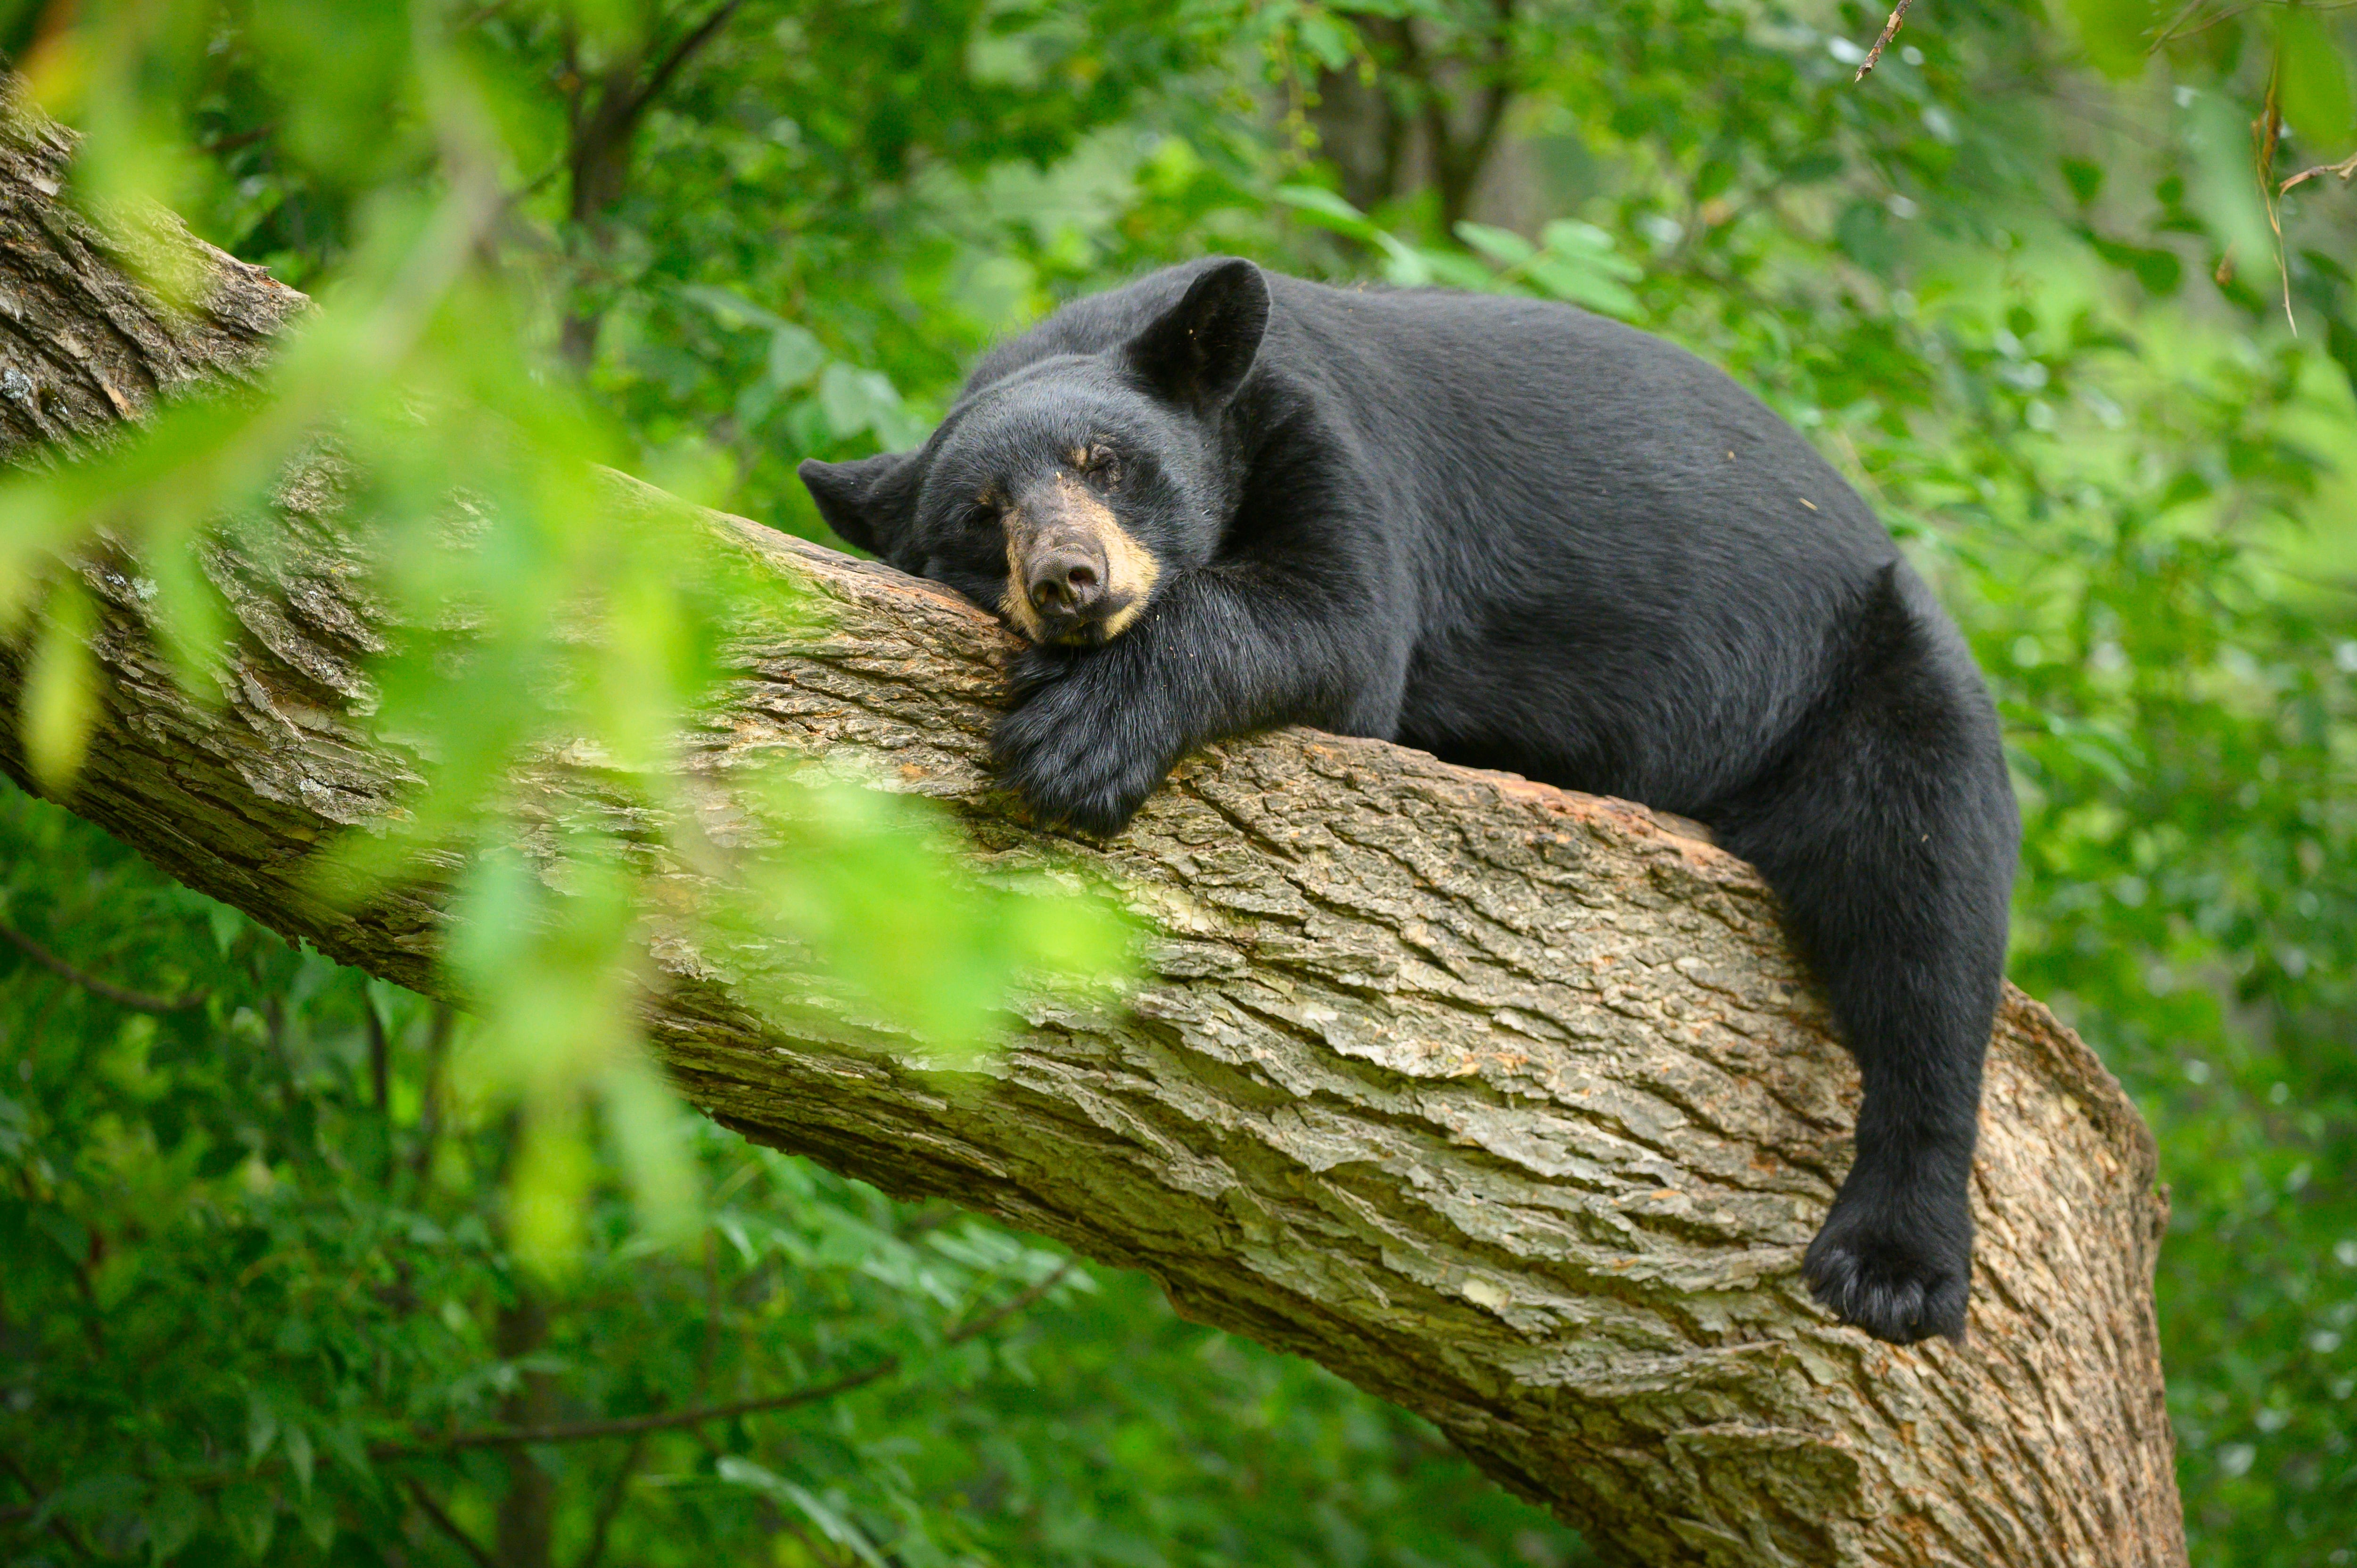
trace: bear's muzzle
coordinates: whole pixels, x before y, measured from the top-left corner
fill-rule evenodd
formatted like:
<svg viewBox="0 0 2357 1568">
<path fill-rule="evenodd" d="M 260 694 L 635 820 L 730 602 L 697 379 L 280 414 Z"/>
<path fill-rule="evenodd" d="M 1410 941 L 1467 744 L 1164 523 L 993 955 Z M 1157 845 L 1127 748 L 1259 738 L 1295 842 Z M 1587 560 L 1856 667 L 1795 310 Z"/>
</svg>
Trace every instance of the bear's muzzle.
<svg viewBox="0 0 2357 1568">
<path fill-rule="evenodd" d="M 1142 611 L 1161 572 L 1153 553 L 1123 528 L 1110 508 L 1070 474 L 1061 473 L 1025 489 L 1003 516 L 1009 573 L 1000 607 L 1006 619 L 1033 643 L 1084 646 L 1101 645 L 1125 631 Z"/>
</svg>

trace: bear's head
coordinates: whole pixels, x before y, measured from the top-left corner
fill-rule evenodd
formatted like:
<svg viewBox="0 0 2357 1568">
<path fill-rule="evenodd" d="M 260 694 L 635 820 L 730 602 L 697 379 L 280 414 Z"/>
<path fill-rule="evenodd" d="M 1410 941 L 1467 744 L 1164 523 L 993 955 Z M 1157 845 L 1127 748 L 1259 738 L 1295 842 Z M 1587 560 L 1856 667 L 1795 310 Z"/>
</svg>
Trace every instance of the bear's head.
<svg viewBox="0 0 2357 1568">
<path fill-rule="evenodd" d="M 1003 618 L 1031 642 L 1084 648 L 1107 642 L 1133 626 L 1170 576 L 1210 561 L 1236 503 L 1236 464 L 1224 414 L 1255 360 L 1269 316 L 1268 285 L 1252 263 L 1228 259 L 1200 272 L 1181 298 L 1116 348 L 1097 355 L 1065 354 L 1039 360 L 967 393 L 920 450 L 838 464 L 806 460 L 798 470 L 829 525 L 844 539 L 910 572 L 947 585 Z"/>
</svg>

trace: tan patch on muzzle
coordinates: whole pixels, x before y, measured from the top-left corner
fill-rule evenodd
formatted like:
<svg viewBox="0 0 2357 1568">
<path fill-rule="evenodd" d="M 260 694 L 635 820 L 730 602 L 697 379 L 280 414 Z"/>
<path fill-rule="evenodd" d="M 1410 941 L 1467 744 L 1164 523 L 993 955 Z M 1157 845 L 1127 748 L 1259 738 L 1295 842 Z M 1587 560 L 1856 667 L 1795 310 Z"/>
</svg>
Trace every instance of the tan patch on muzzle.
<svg viewBox="0 0 2357 1568">
<path fill-rule="evenodd" d="M 1030 566 L 1044 553 L 1078 544 L 1088 546 L 1105 564 L 1101 603 L 1112 608 L 1092 621 L 1101 640 L 1108 640 L 1126 630 L 1142 612 L 1159 576 L 1159 564 L 1152 551 L 1122 528 L 1113 511 L 1071 475 L 1058 474 L 1052 492 L 1031 491 L 1021 504 L 1004 513 L 1008 575 L 1000 607 L 1008 619 L 1032 642 L 1047 642 L 1052 632 L 1029 597 Z"/>
</svg>

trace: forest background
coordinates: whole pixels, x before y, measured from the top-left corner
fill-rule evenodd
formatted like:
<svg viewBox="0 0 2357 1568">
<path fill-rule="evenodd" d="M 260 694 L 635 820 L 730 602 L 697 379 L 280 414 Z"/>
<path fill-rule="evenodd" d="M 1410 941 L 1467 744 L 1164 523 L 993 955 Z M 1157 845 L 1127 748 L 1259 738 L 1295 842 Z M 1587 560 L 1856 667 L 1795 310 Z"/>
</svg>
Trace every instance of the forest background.
<svg viewBox="0 0 2357 1568">
<path fill-rule="evenodd" d="M 1249 0 L 414 1 L 407 5 L 241 3 L 14 7 L 0 43 L 38 102 L 85 135 L 74 197 L 118 226 L 149 199 L 324 303 L 256 424 L 167 419 L 156 443 L 63 470 L 27 456 L 0 502 L 0 603 L 54 628 L 78 613 L 31 563 L 101 512 L 163 559 L 320 424 L 373 466 L 381 511 L 425 519 L 453 484 L 492 498 L 489 551 L 413 572 L 400 590 L 522 628 L 462 680 L 429 659 L 383 670 L 387 702 L 480 786 L 434 821 L 482 827 L 498 766 L 531 739 L 550 671 L 609 738 L 650 736 L 694 700 L 727 575 L 601 534 L 552 474 L 599 457 L 696 499 L 823 538 L 792 467 L 918 440 L 981 349 L 1064 299 L 1174 259 L 1228 251 L 1306 274 L 1564 297 L 1675 338 L 1760 390 L 1875 502 L 1965 628 L 1999 695 L 2027 827 L 2010 973 L 2085 1034 L 2154 1122 L 2174 1201 L 2159 1313 L 2195 1563 L 2293 1568 L 2357 1554 L 2357 191 L 2327 166 L 2357 152 L 2357 11 L 2345 5 L 1961 0 L 1920 8 L 1861 81 L 1880 10 L 1723 0 Z M 1484 1483 L 1425 1427 L 1311 1368 L 1177 1319 L 1152 1287 L 942 1207 L 907 1206 L 703 1123 L 634 1070 L 597 926 L 524 919 L 533 892 L 493 853 L 467 896 L 518 939 L 455 954 L 483 1005 L 466 1017 L 325 961 L 167 880 L 91 827 L 11 787 L 0 819 L 0 1550 L 9 1563 L 674 1563 L 1562 1565 L 1586 1560 L 1576 1536 Z M 790 874 L 849 976 L 946 1039 L 985 1042 L 998 986 L 1026 961 L 1103 962 L 1103 922 L 961 902 L 910 828 L 828 796 Z M 630 658 L 582 673 L 549 651 L 550 584 L 651 589 L 608 618 Z M 67 785 L 88 703 L 55 637 L 23 716 L 37 763 Z M 202 597 L 163 570 L 165 603 L 200 656 Z"/>
</svg>

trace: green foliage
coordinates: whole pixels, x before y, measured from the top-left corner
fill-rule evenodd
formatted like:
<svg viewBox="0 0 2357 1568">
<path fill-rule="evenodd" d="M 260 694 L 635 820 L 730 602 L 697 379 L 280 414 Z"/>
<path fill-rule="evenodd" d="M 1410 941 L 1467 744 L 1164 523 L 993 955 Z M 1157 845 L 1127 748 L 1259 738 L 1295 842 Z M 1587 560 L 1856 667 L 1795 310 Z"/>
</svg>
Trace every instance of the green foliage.
<svg viewBox="0 0 2357 1568">
<path fill-rule="evenodd" d="M 1760 390 L 1874 499 L 1964 624 L 2001 699 L 2028 828 L 2011 968 L 2101 1049 L 2156 1124 L 2175 1202 L 2159 1303 L 2196 1563 L 2267 1568 L 2346 1562 L 2357 1535 L 2357 195 L 2331 175 L 2281 182 L 2353 151 L 2347 8 L 1963 1 L 1917 13 L 1868 78 L 1853 82 L 1884 5 L 1670 0 L 1470 5 L 743 0 L 608 145 L 586 134 L 716 11 L 691 5 L 246 4 L 87 9 L 80 30 L 12 33 L 34 79 L 90 129 L 92 192 L 160 191 L 218 242 L 328 300 L 260 412 L 188 410 L 114 466 L 12 489 L 0 580 L 29 605 L 44 550 L 98 515 L 156 552 L 261 489 L 279 455 L 324 423 L 350 446 L 413 613 L 458 598 L 502 611 L 382 671 L 390 708 L 454 760 L 434 833 L 479 832 L 509 758 L 555 733 L 597 736 L 635 788 L 660 791 L 664 739 L 698 697 L 734 596 L 730 567 L 661 520 L 617 520 L 576 476 L 588 456 L 815 534 L 792 465 L 916 439 L 980 347 L 1061 298 L 1169 259 L 1229 249 L 1305 272 L 1564 297 L 1674 337 Z M 139 1016 L 34 967 L 0 977 L 11 1376 L 0 1432 L 27 1498 L 0 1526 L 15 1561 L 58 1561 L 83 1543 L 149 1557 L 457 1561 L 419 1496 L 481 1540 L 529 1488 L 500 1449 L 450 1449 L 449 1433 L 671 1412 L 896 1367 L 835 1399 L 651 1435 L 542 1445 L 563 1556 L 584 1555 L 611 1496 L 610 1561 L 1538 1563 L 1572 1561 L 1566 1536 L 1469 1481 L 1421 1429 L 1306 1369 L 1177 1324 L 1140 1282 L 1075 1271 L 1000 1321 L 1059 1266 L 1032 1245 L 931 1208 L 909 1210 L 692 1125 L 645 1087 L 613 1021 L 611 965 L 635 896 L 587 829 L 563 856 L 480 862 L 470 908 L 571 911 L 462 952 L 482 1003 L 451 1038 L 417 1003 L 336 973 L 141 873 L 81 830 L 12 800 L 8 920 L 81 961 L 202 1007 Z M 850 983 L 912 1000 L 911 1032 L 970 1043 L 1016 967 L 1092 968 L 1103 929 L 1022 889 L 964 889 L 881 806 L 777 783 L 774 860 L 746 867 L 733 919 L 785 920 Z M 1349 196 L 1349 84 L 1412 129 L 1436 105 L 1461 133 L 1500 84 L 1513 169 L 1455 220 L 1419 166 Z M 50 605 L 27 725 L 50 776 L 70 769 L 82 724 L 68 596 Z M 473 555 L 436 548 L 454 482 L 487 498 Z M 206 644 L 202 596 L 167 591 L 188 663 Z M 876 867 L 926 896 L 859 902 Z M 604 637 L 558 634 L 587 605 Z"/>
</svg>

